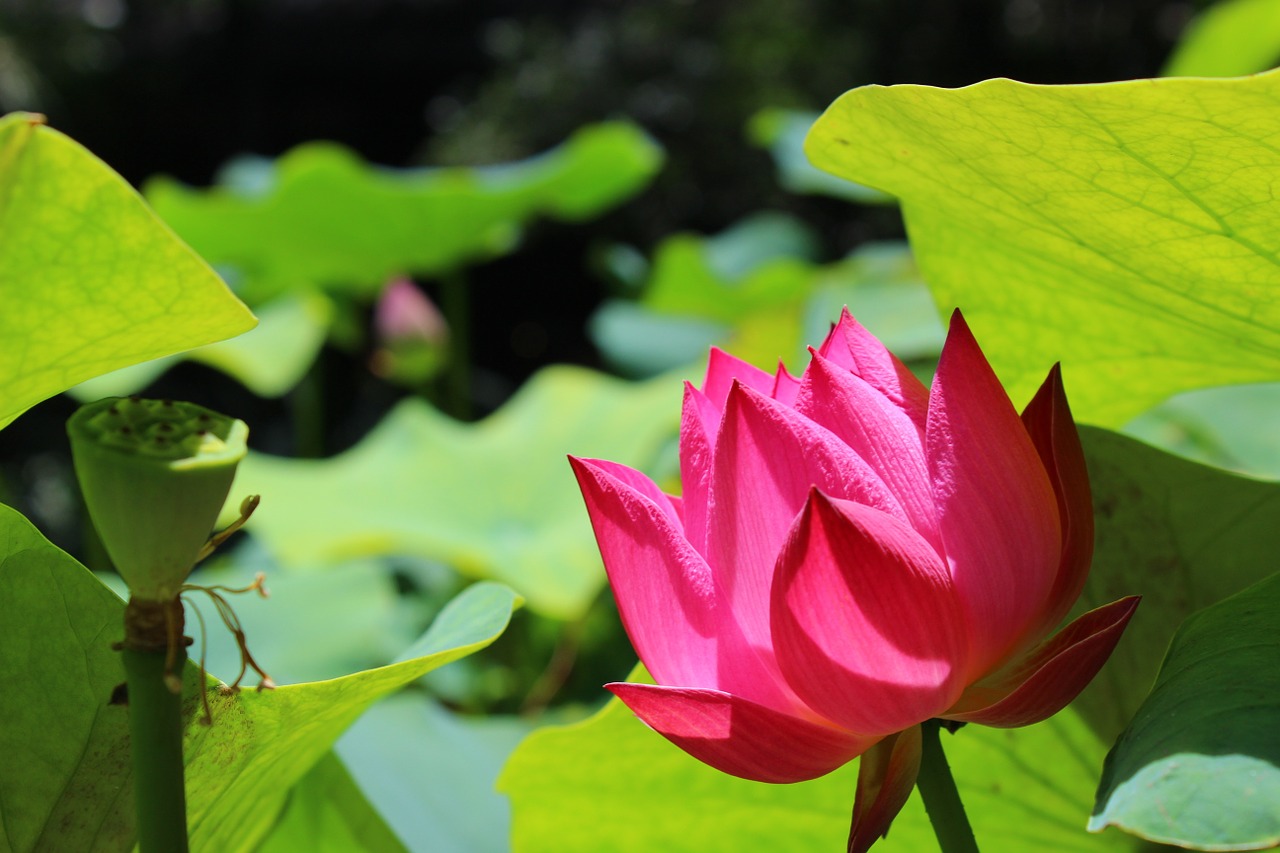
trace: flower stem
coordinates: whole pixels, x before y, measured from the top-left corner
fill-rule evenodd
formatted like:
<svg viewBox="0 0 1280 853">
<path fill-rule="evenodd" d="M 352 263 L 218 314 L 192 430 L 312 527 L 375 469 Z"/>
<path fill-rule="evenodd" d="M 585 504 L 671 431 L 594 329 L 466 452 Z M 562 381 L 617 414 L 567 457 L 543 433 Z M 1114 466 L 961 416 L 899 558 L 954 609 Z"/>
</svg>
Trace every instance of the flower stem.
<svg viewBox="0 0 1280 853">
<path fill-rule="evenodd" d="M 944 755 L 940 738 L 941 723 L 937 720 L 929 720 L 922 724 L 922 756 L 917 785 L 942 853 L 978 853 L 978 848 L 949 766 Z"/>
<path fill-rule="evenodd" d="M 121 651 L 126 676 L 139 853 L 186 853 L 188 846 L 184 781 L 182 703 L 181 695 L 172 691 L 165 674 L 181 675 L 186 659 L 185 647 L 179 642 L 172 652 L 163 644 L 140 641 L 129 618 L 142 609 L 135 598 L 126 612 L 126 641 Z M 156 602 L 141 602 L 152 606 Z"/>
</svg>

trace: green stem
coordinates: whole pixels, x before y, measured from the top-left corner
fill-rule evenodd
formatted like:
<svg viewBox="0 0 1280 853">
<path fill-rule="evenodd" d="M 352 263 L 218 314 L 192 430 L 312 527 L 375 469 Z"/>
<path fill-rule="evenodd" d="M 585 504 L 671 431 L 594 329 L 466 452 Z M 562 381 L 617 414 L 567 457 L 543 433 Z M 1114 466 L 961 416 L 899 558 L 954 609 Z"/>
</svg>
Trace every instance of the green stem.
<svg viewBox="0 0 1280 853">
<path fill-rule="evenodd" d="M 452 415 L 462 421 L 471 417 L 470 360 L 469 326 L 470 322 L 470 295 L 466 278 L 461 271 L 452 271 L 441 278 L 441 308 L 448 324 L 450 347 L 447 374 L 449 410 Z"/>
<path fill-rule="evenodd" d="M 171 691 L 166 681 L 167 652 L 165 647 L 137 648 L 127 640 L 121 653 L 126 673 L 139 853 L 186 853 L 188 846 L 184 781 L 182 695 Z M 185 649 L 179 641 L 172 670 L 180 678 L 186 659 Z M 126 635 L 131 631 L 127 620 Z"/>
<path fill-rule="evenodd" d="M 295 445 L 295 455 L 304 458 L 319 458 L 325 454 L 325 373 L 322 361 L 324 355 L 321 351 L 291 394 Z"/>
<path fill-rule="evenodd" d="M 941 745 L 940 737 L 941 723 L 937 720 L 929 720 L 922 724 L 922 756 L 917 785 L 942 853 L 978 853 L 978 847 Z"/>
</svg>

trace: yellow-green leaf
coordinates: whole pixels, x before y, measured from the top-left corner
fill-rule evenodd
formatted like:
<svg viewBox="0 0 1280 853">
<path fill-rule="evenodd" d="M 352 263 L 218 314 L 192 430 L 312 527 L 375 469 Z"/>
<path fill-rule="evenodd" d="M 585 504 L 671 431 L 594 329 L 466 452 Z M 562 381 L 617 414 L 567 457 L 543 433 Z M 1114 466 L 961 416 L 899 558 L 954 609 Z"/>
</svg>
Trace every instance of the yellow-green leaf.
<svg viewBox="0 0 1280 853">
<path fill-rule="evenodd" d="M 511 799 L 513 810 L 512 848 L 515 853 L 680 850 L 733 853 L 761 850 L 803 853 L 844 849 L 853 802 L 856 773 L 853 763 L 822 778 L 792 785 L 768 785 L 727 776 L 689 757 L 641 722 L 616 698 L 590 719 L 572 726 L 544 728 L 534 732 L 515 750 L 497 783 Z M 1132 840 L 1113 830 L 1100 836 L 1084 831 L 1105 748 L 1070 709 L 1036 726 L 1006 731 L 970 725 L 943 742 L 982 851 L 993 853 L 1052 851 L 1059 853 L 1104 853 L 1134 849 Z M 919 797 L 914 793 L 876 853 L 914 853 L 938 848 Z M 639 667 L 630 680 L 649 680 Z"/>
<path fill-rule="evenodd" d="M 16 113 L 0 120 L 0 426 L 7 424 L 29 407 L 80 382 L 112 370 L 234 336 L 253 327 L 255 319 L 207 265 L 158 220 L 128 183 L 73 140 L 44 126 L 42 117 Z"/>
<path fill-rule="evenodd" d="M 818 122 L 808 140 L 808 153 L 817 166 L 899 196 L 918 263 L 943 311 L 960 306 L 1015 401 L 1026 401 L 1053 362 L 1061 360 L 1073 408 L 1083 420 L 1115 426 L 1177 392 L 1214 385 L 1273 380 L 1280 372 L 1280 228 L 1280 197 L 1275 190 L 1280 168 L 1280 73 L 1237 79 L 1168 79 L 1085 86 L 1036 86 L 996 79 L 956 91 L 917 86 L 867 87 L 844 94 Z"/>
</svg>

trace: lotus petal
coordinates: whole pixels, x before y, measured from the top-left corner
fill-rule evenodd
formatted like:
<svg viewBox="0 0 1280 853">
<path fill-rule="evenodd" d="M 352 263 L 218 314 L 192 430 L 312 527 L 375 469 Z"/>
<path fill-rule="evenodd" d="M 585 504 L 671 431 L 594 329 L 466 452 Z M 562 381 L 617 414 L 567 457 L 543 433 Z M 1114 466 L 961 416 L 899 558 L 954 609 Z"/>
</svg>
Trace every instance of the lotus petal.
<svg viewBox="0 0 1280 853">
<path fill-rule="evenodd" d="M 970 687 L 952 710 L 943 715 L 947 719 L 1005 728 L 1025 726 L 1047 719 L 1071 702 L 1092 679 L 1109 657 L 1139 602 L 1139 598 L 1135 596 L 1116 601 L 1082 615 L 1015 665 Z"/>
<path fill-rule="evenodd" d="M 721 691 L 623 683 L 605 685 L 643 721 L 691 756 L 725 773 L 755 781 L 779 783 L 806 781 L 833 771 L 866 750 L 877 739 L 864 737 L 818 722 L 783 713 Z"/>
<path fill-rule="evenodd" d="M 851 853 L 864 853 L 878 840 L 886 836 L 893 820 L 908 800 L 918 776 L 922 754 L 922 729 L 918 725 L 886 738 L 865 751 L 860 760 L 853 816 L 847 850 Z"/>
<path fill-rule="evenodd" d="M 968 615 L 973 649 L 980 670 L 992 667 L 1020 642 L 1041 612 L 1057 574 L 1062 546 L 1057 500 L 1039 454 L 959 312 L 954 313 L 931 392 L 926 430 L 926 455 L 932 479 L 940 529 L 957 594 Z"/>
<path fill-rule="evenodd" d="M 810 489 L 816 487 L 836 497 L 858 500 L 907 520 L 904 511 L 876 473 L 842 441 L 828 431 L 790 409 L 740 384 L 729 395 L 713 458 L 707 556 L 719 582 L 723 585 L 748 641 L 764 650 L 770 648 L 769 599 L 775 559 L 796 516 L 806 503 Z"/>
<path fill-rule="evenodd" d="M 902 730 L 949 708 L 969 681 L 963 617 L 956 607 L 948 570 L 936 551 L 907 524 L 879 510 L 851 502 L 833 500 L 814 490 L 779 558 L 773 593 L 773 640 L 779 668 L 796 694 L 814 711 L 853 731 L 883 736 Z"/>
</svg>

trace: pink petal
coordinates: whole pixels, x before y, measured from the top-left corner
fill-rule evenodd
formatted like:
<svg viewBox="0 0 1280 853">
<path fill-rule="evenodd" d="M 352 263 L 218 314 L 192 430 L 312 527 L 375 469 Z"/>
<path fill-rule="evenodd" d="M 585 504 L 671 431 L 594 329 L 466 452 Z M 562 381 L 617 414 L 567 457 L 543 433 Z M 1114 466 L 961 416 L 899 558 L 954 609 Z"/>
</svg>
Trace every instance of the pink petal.
<svg viewBox="0 0 1280 853">
<path fill-rule="evenodd" d="M 1062 546 L 1057 500 L 1039 456 L 1022 423 L 958 311 L 954 315 L 932 388 L 926 428 L 926 456 L 933 481 L 940 528 L 956 591 L 967 613 L 978 671 L 992 668 L 1024 638 L 1039 617 L 1058 570 Z"/>
<path fill-rule="evenodd" d="M 909 798 L 919 773 L 922 754 L 922 729 L 917 725 L 898 734 L 886 738 L 868 749 L 861 757 L 851 829 L 847 849 L 849 853 L 865 853 L 878 840 L 886 836 L 892 822 Z"/>
<path fill-rule="evenodd" d="M 708 560 L 727 593 L 740 625 L 751 643 L 763 649 L 770 649 L 769 600 L 775 561 L 793 521 L 807 501 L 809 491 L 814 486 L 835 497 L 858 500 L 906 519 L 901 507 L 873 470 L 833 434 L 792 410 L 740 384 L 730 393 L 714 452 L 708 530 Z"/>
<path fill-rule="evenodd" d="M 1022 420 L 1047 472 L 1055 492 L 1063 533 L 1063 548 L 1059 569 L 1037 627 L 1030 631 L 1033 641 L 1055 628 L 1067 614 L 1079 596 L 1087 578 L 1093 552 L 1094 536 L 1094 521 L 1088 473 L 1079 437 L 1065 395 L 1059 366 L 1055 365 L 1033 399 L 1023 412 Z"/>
<path fill-rule="evenodd" d="M 865 380 L 818 354 L 814 354 L 796 397 L 795 409 L 828 429 L 844 441 L 876 471 L 901 503 L 916 530 L 940 549 L 941 541 L 939 536 L 931 482 L 925 460 L 923 430 L 900 408 L 870 386 Z"/>
<path fill-rule="evenodd" d="M 767 708 L 740 697 L 715 690 L 673 688 L 641 684 L 615 683 L 607 685 L 639 718 L 691 756 L 723 772 L 750 780 L 775 783 L 790 783 L 817 778 L 847 763 L 873 744 L 875 740 Z"/>
<path fill-rule="evenodd" d="M 707 371 L 702 389 L 716 410 L 723 410 L 731 388 L 736 381 L 767 395 L 771 395 L 776 381 L 774 376 L 749 363 L 727 353 L 713 346 L 709 355 Z"/>
<path fill-rule="evenodd" d="M 613 463 L 569 458 L 581 487 L 622 621 L 635 649 L 655 679 L 662 683 L 729 689 L 772 707 L 791 708 L 797 703 L 774 673 L 771 655 L 763 659 L 746 641 L 730 610 L 722 600 L 709 567 L 681 534 L 675 509 L 645 476 Z"/>
<path fill-rule="evenodd" d="M 796 378 L 786 369 L 785 365 L 780 362 L 776 373 L 774 386 L 771 396 L 776 400 L 786 406 L 793 406 L 802 381 Z"/>
<path fill-rule="evenodd" d="M 713 438 L 719 428 L 721 412 L 714 409 L 704 394 L 686 382 L 683 404 L 679 448 L 679 458 L 684 507 L 683 519 L 686 538 L 699 553 L 705 554 L 711 465 L 713 453 Z"/>
<path fill-rule="evenodd" d="M 923 429 L 929 398 L 929 390 L 878 339 L 857 322 L 845 307 L 840 319 L 819 350 L 822 355 L 841 367 L 854 372 L 901 409 Z"/>
<path fill-rule="evenodd" d="M 1084 614 L 1015 665 L 969 688 L 953 708 L 943 716 L 949 719 L 1007 728 L 1029 725 L 1048 718 L 1070 703 L 1094 677 L 1113 651 L 1140 599 L 1135 596 L 1122 599 Z"/>
<path fill-rule="evenodd" d="M 654 499 L 657 486 L 639 489 L 613 475 L 617 468 L 594 460 L 569 458 L 583 494 L 624 625 L 639 655 L 656 679 L 667 683 L 716 685 L 717 630 L 724 616 L 716 607 L 714 582 L 705 561 L 684 541 L 674 520 L 674 511 Z M 644 477 L 636 472 L 629 480 Z"/>
<path fill-rule="evenodd" d="M 955 609 L 948 569 L 933 548 L 905 523 L 878 510 L 848 501 L 833 501 L 815 490 L 782 551 L 773 590 L 773 640 L 779 668 L 797 696 L 816 712 L 851 730 L 881 736 L 903 730 L 950 708 L 967 683 L 967 646 L 960 613 Z"/>
</svg>

